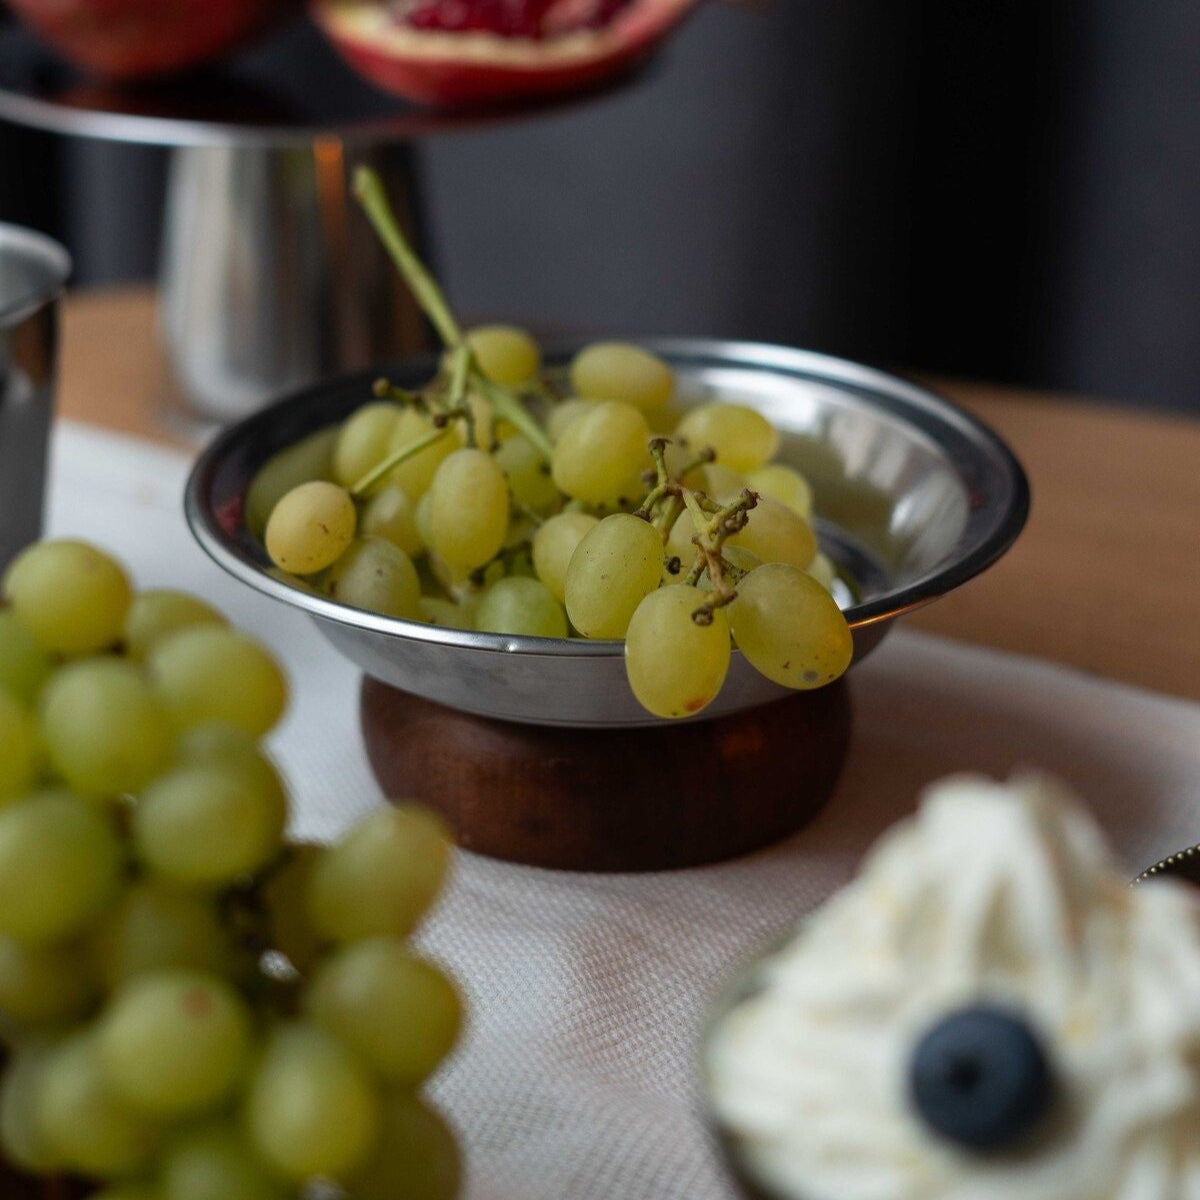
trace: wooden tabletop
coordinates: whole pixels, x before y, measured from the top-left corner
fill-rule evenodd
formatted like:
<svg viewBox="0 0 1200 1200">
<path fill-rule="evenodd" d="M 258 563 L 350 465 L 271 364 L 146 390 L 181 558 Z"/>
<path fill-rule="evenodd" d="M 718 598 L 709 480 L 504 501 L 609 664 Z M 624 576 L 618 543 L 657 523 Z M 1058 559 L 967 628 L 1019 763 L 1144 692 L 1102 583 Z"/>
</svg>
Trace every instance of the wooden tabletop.
<svg viewBox="0 0 1200 1200">
<path fill-rule="evenodd" d="M 1148 413 L 1068 397 L 939 380 L 938 389 L 987 422 L 1009 442 L 1029 474 L 1033 497 L 1031 519 L 1015 547 L 988 572 L 945 598 L 905 619 L 910 626 L 960 639 L 1045 658 L 1139 686 L 1200 700 L 1200 420 Z M 153 296 L 145 289 L 74 293 L 66 304 L 60 410 L 67 417 L 189 448 L 191 434 L 163 401 L 169 389 L 155 329 Z"/>
</svg>

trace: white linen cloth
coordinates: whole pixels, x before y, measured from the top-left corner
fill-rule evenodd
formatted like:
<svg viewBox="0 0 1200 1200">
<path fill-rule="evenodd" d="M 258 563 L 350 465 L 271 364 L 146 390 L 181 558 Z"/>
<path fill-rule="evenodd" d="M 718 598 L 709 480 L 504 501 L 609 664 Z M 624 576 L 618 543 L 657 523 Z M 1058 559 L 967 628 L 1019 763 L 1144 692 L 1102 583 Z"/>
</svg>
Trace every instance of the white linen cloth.
<svg viewBox="0 0 1200 1200">
<path fill-rule="evenodd" d="M 1070 781 L 1093 806 L 1131 873 L 1200 838 L 1200 705 L 1155 695 L 1028 659 L 899 630 L 851 676 L 856 726 L 847 768 L 830 806 L 808 829 L 771 850 L 707 869 L 636 876 L 558 873 L 509 865 L 461 853 L 452 885 L 421 936 L 428 951 L 447 964 L 468 994 L 469 1032 L 432 1092 L 458 1128 L 467 1152 L 470 1200 L 721 1200 L 731 1194 L 706 1137 L 696 1078 L 696 1043 L 711 998 L 736 963 L 842 883 L 871 839 L 911 807 L 920 786 L 951 771 L 974 770 L 1002 776 L 1022 764 L 1052 771 Z M 57 429 L 52 460 L 49 533 L 90 538 L 121 556 L 142 586 L 178 586 L 206 597 L 274 650 L 293 679 L 292 707 L 273 740 L 273 752 L 294 791 L 297 833 L 327 837 L 382 800 L 364 757 L 358 725 L 358 676 L 303 616 L 235 582 L 205 556 L 186 531 L 180 502 L 188 458 L 135 440 L 64 422 Z"/>
</svg>

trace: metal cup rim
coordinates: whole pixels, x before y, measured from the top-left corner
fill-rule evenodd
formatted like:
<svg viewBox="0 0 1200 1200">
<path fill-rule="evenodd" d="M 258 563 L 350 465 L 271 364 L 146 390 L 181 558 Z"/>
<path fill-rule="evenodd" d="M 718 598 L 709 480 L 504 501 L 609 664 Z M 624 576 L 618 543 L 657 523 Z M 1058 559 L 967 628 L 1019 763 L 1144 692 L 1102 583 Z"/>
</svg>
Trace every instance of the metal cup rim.
<svg viewBox="0 0 1200 1200">
<path fill-rule="evenodd" d="M 45 278 L 42 283 L 8 300 L 0 296 L 0 327 L 11 328 L 44 306 L 53 302 L 61 293 L 73 268 L 73 258 L 63 245 L 47 235 L 16 224 L 0 222 L 0 251 L 7 249 L 44 269 Z"/>
</svg>

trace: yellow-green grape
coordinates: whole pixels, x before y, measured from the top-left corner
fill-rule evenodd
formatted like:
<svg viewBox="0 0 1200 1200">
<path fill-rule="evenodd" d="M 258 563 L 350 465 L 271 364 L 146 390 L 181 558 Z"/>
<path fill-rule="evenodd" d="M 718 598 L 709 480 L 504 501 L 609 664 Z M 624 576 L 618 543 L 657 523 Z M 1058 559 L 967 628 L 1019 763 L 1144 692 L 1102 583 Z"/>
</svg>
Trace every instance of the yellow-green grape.
<svg viewBox="0 0 1200 1200">
<path fill-rule="evenodd" d="M 264 758 L 255 762 L 240 760 L 223 763 L 186 763 L 157 778 L 141 795 L 132 817 L 133 843 L 138 859 L 163 878 L 185 886 L 222 887 L 266 865 L 279 852 L 287 816 L 286 794 L 276 772 Z"/>
<path fill-rule="evenodd" d="M 565 577 L 565 606 L 571 622 L 580 633 L 589 638 L 623 638 L 634 611 L 645 597 L 660 585 L 664 553 L 660 535 L 648 522 L 629 514 L 613 514 L 603 519 L 581 539 L 571 559 Z"/>
<path fill-rule="evenodd" d="M 40 728 L 53 769 L 77 791 L 88 796 L 110 796 L 139 790 L 164 768 L 172 755 L 174 736 L 171 723 L 160 699 L 139 669 L 131 663 L 109 656 L 77 661 L 61 669 L 45 687 L 40 704 Z"/>
<path fill-rule="evenodd" d="M 523 507 L 539 515 L 545 515 L 555 511 L 561 506 L 562 498 L 551 476 L 550 466 L 530 441 L 522 435 L 517 435 L 502 443 L 495 452 L 494 457 L 506 477 L 514 499 Z"/>
<path fill-rule="evenodd" d="M 309 881 L 308 909 L 314 928 L 325 941 L 344 943 L 376 935 L 407 936 L 430 906 L 442 886 L 449 860 L 449 832 L 440 820 L 428 811 L 408 804 L 382 809 L 364 819 L 324 854 L 314 867 Z"/>
<path fill-rule="evenodd" d="M 470 570 L 483 565 L 493 558 L 503 546 L 509 519 L 509 491 L 503 472 L 492 456 L 478 449 L 462 448 L 449 455 L 438 467 L 430 488 L 429 530 L 431 550 L 450 567 Z"/>
<path fill-rule="evenodd" d="M 250 1050 L 251 1015 L 246 1003 L 228 983 L 212 974 L 174 969 L 137 977 L 119 992 L 101 1018 L 97 1030 L 97 1048 L 104 1080 L 115 1097 L 135 1110 L 158 1119 L 190 1117 L 214 1108 L 231 1096 L 246 1065 Z"/>
<path fill-rule="evenodd" d="M 425 623 L 446 628 L 469 628 L 471 623 L 458 604 L 450 600 L 440 597 L 423 596 L 419 600 L 420 617 Z"/>
<path fill-rule="evenodd" d="M 33 718 L 20 702 L 6 692 L 0 691 L 0 804 L 4 804 L 27 791 L 34 781 L 39 766 L 40 748 L 37 727 Z"/>
<path fill-rule="evenodd" d="M 838 576 L 836 565 L 824 553 L 818 552 L 808 567 L 807 572 L 827 589 L 832 592 Z"/>
<path fill-rule="evenodd" d="M 453 1200 L 459 1193 L 462 1174 L 460 1156 L 453 1132 L 437 1111 L 414 1095 L 397 1091 L 384 1101 L 378 1144 L 368 1163 L 348 1180 L 349 1193 L 357 1200 Z"/>
<path fill-rule="evenodd" d="M 743 405 L 716 402 L 700 406 L 689 411 L 680 422 L 675 431 L 675 436 L 686 441 L 696 450 L 710 446 L 716 453 L 718 461 L 738 471 L 750 471 L 769 461 L 778 452 L 779 433 L 764 416 L 756 410 Z"/>
<path fill-rule="evenodd" d="M 285 494 L 272 511 L 265 530 L 265 545 L 272 562 L 283 570 L 301 577 L 317 573 L 334 562 L 345 551 L 356 531 L 357 513 L 350 493 L 333 482 L 313 481 L 302 484 Z"/>
<path fill-rule="evenodd" d="M 310 1019 L 339 1038 L 388 1083 L 414 1087 L 430 1075 L 455 1045 L 462 1021 L 462 1005 L 454 985 L 439 968 L 412 953 L 400 938 L 373 938 L 341 948 L 321 964 L 306 990 L 305 1011 Z"/>
<path fill-rule="evenodd" d="M 50 676 L 52 669 L 50 662 L 31 633 L 22 626 L 14 614 L 8 611 L 0 611 L 0 694 L 6 693 L 23 704 L 30 705 L 35 701 L 42 686 Z"/>
<path fill-rule="evenodd" d="M 696 526 L 689 512 L 685 510 L 678 517 L 670 530 L 665 548 L 666 558 L 679 558 L 681 565 L 681 574 L 672 578 L 681 581 L 695 561 L 697 553 L 696 543 L 692 540 L 697 534 Z"/>
<path fill-rule="evenodd" d="M 388 472 L 386 482 L 398 484 L 412 500 L 419 500 L 428 489 L 441 462 L 459 448 L 460 443 L 454 432 L 448 429 L 444 436 Z M 388 453 L 394 453 L 428 435 L 434 428 L 431 422 L 414 409 L 405 408 L 394 429 Z"/>
<path fill-rule="evenodd" d="M 34 1024 L 60 1022 L 80 1016 L 86 1010 L 97 989 L 77 943 L 67 943 L 44 946 L 31 946 L 8 937 L 0 937 L 0 1009 L 9 1017 L 23 1023 Z"/>
<path fill-rule="evenodd" d="M 717 696 L 727 674 L 731 653 L 729 625 L 722 609 L 713 610 L 709 624 L 697 624 L 692 615 L 703 606 L 704 596 L 692 587 L 667 587 L 651 593 L 642 600 L 630 621 L 625 644 L 626 671 L 632 689 L 640 704 L 657 717 L 676 718 L 691 716 L 701 711 Z"/>
<path fill-rule="evenodd" d="M 262 537 L 272 510 L 283 495 L 300 484 L 316 480 L 328 480 L 332 478 L 333 449 L 341 428 L 334 425 L 318 431 L 277 452 L 258 469 L 246 493 L 244 511 L 247 528 L 257 537 Z"/>
<path fill-rule="evenodd" d="M 810 565 L 818 550 L 818 543 L 811 525 L 791 509 L 764 496 L 748 514 L 745 528 L 728 539 L 729 544 L 741 547 L 756 555 L 764 563 L 785 563 L 804 571 Z"/>
<path fill-rule="evenodd" d="M 607 400 L 594 405 L 566 428 L 555 446 L 551 465 L 553 481 L 562 492 L 589 505 L 613 507 L 623 500 L 637 499 L 631 492 L 631 483 L 648 460 L 649 427 L 642 412 L 631 404 Z"/>
<path fill-rule="evenodd" d="M 546 421 L 546 429 L 551 442 L 557 444 L 567 428 L 579 418 L 594 409 L 596 405 L 595 401 L 579 398 L 571 398 L 559 402 L 549 411 Z"/>
<path fill-rule="evenodd" d="M 474 614 L 475 628 L 479 631 L 532 637 L 565 638 L 568 634 L 567 619 L 561 604 L 544 584 L 536 579 L 520 576 L 508 576 L 487 588 L 480 600 Z"/>
<path fill-rule="evenodd" d="M 420 584 L 416 569 L 408 555 L 392 542 L 380 537 L 369 537 L 355 540 L 326 574 L 323 585 L 326 594 L 343 604 L 384 615 L 419 621 Z"/>
<path fill-rule="evenodd" d="M 784 505 L 806 519 L 811 516 L 813 504 L 812 490 L 806 479 L 795 469 L 780 463 L 769 463 L 750 472 L 747 477 L 747 484 L 751 489 Z"/>
<path fill-rule="evenodd" d="M 617 342 L 599 342 L 589 346 L 576 355 L 569 368 L 569 376 L 572 389 L 578 396 L 601 400 L 619 400 L 633 405 L 646 412 L 659 408 L 670 400 L 674 390 L 674 377 L 670 367 L 656 355 L 636 345 Z"/>
<path fill-rule="evenodd" d="M 253 1151 L 245 1135 L 230 1121 L 216 1121 L 186 1131 L 169 1145 L 163 1154 L 159 1172 L 161 1200 L 289 1200 L 295 1193 L 274 1177 Z"/>
<path fill-rule="evenodd" d="M 101 1065 L 98 1035 L 92 1031 L 79 1032 L 48 1052 L 35 1093 L 34 1119 L 55 1159 L 74 1172 L 101 1179 L 139 1174 L 149 1166 L 157 1150 L 159 1139 L 154 1123 L 135 1112 L 113 1094 Z"/>
<path fill-rule="evenodd" d="M 314 1177 L 343 1178 L 364 1165 L 375 1145 L 380 1123 L 380 1097 L 356 1057 L 341 1041 L 324 1030 L 298 1022 L 274 1030 L 250 1080 L 246 1101 L 245 1120 L 252 1147 L 277 1173 L 297 1183 Z"/>
<path fill-rule="evenodd" d="M 805 689 L 820 687 L 838 678 L 849 667 L 853 653 L 853 637 L 843 614 L 827 590 L 818 581 L 796 567 L 781 563 L 768 563 L 755 569 L 737 584 L 738 597 L 729 608 L 729 622 L 738 647 L 754 667 L 766 677 L 788 688 Z"/>
<path fill-rule="evenodd" d="M 0 1083 L 0 1159 L 30 1174 L 50 1175 L 61 1171 L 66 1164 L 49 1143 L 37 1113 L 38 1095 L 52 1046 L 31 1042 L 17 1051 L 6 1063 Z"/>
<path fill-rule="evenodd" d="M 20 553 L 3 575 L 3 594 L 17 620 L 33 635 L 42 650 L 70 656 L 88 654 L 113 646 L 119 641 L 132 596 L 130 583 L 122 567 L 111 557 L 86 542 L 72 540 L 53 540 L 36 543 Z"/>
<path fill-rule="evenodd" d="M 332 455 L 332 474 L 334 481 L 349 489 L 385 458 L 392 448 L 392 439 L 404 410 L 401 406 L 391 402 L 381 401 L 363 405 L 342 423 Z"/>
<path fill-rule="evenodd" d="M 226 722 L 259 737 L 265 734 L 277 723 L 287 703 L 287 684 L 276 662 L 256 641 L 232 630 L 214 627 L 195 627 L 170 636 L 154 648 L 148 661 L 151 677 L 177 727 L 184 729 L 210 721 Z"/>
<path fill-rule="evenodd" d="M 123 641 L 128 655 L 135 660 L 143 660 L 154 645 L 165 637 L 186 628 L 203 624 L 228 625 L 225 617 L 211 606 L 198 598 L 187 593 L 171 589 L 151 589 L 135 594 L 125 624 Z"/>
<path fill-rule="evenodd" d="M 106 991 L 113 992 L 132 979 L 153 972 L 184 967 L 224 975 L 234 963 L 234 954 L 212 897 L 162 880 L 145 880 L 132 885 L 87 934 L 87 964 Z"/>
<path fill-rule="evenodd" d="M 327 852 L 325 846 L 300 842 L 287 845 L 284 859 L 272 869 L 260 886 L 260 894 L 266 918 L 269 944 L 286 958 L 296 971 L 305 976 L 310 972 L 324 943 L 316 931 L 308 910 L 308 894 L 314 869 Z"/>
<path fill-rule="evenodd" d="M 496 383 L 509 386 L 519 385 L 533 379 L 541 369 L 541 353 L 537 343 L 526 331 L 510 325 L 494 324 L 474 328 L 466 334 L 466 340 L 474 355 L 476 362 L 486 377 Z"/>
<path fill-rule="evenodd" d="M 705 492 L 708 497 L 719 504 L 728 504 L 739 498 L 748 485 L 744 475 L 719 462 L 714 462 L 698 469 L 695 487 Z"/>
<path fill-rule="evenodd" d="M 359 533 L 364 537 L 382 537 L 395 544 L 411 558 L 416 558 L 425 552 L 425 545 L 421 537 L 416 518 L 416 506 L 401 487 L 395 484 L 388 484 L 373 495 L 363 507 L 359 522 Z"/>
<path fill-rule="evenodd" d="M 532 539 L 532 563 L 537 576 L 556 599 L 562 602 L 565 597 L 565 577 L 571 559 L 582 538 L 599 523 L 599 519 L 591 514 L 574 511 L 566 511 L 548 518 L 537 530 Z"/>
<path fill-rule="evenodd" d="M 62 789 L 37 793 L 0 810 L 0 933 L 29 943 L 44 944 L 69 939 L 96 918 L 114 897 L 120 886 L 122 855 L 117 837 L 100 809 Z"/>
</svg>

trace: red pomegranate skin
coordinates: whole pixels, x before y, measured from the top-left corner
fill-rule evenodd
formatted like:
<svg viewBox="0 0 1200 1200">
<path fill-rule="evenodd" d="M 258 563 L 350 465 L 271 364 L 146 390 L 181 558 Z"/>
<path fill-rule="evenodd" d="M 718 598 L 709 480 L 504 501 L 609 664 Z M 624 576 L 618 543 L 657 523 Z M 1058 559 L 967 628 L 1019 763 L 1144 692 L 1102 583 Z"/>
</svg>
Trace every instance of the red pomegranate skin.
<svg viewBox="0 0 1200 1200">
<path fill-rule="evenodd" d="M 8 0 L 8 5 L 23 22 L 73 64 L 108 79 L 134 79 L 162 75 L 193 67 L 217 58 L 257 34 L 290 11 L 298 11 L 303 0 Z"/>
</svg>

